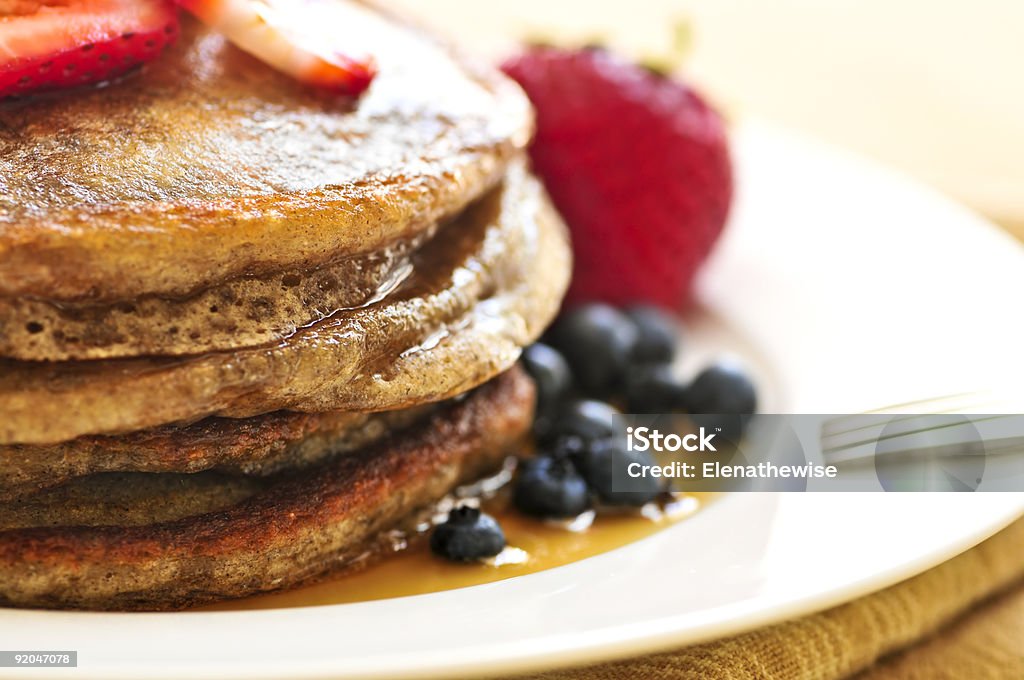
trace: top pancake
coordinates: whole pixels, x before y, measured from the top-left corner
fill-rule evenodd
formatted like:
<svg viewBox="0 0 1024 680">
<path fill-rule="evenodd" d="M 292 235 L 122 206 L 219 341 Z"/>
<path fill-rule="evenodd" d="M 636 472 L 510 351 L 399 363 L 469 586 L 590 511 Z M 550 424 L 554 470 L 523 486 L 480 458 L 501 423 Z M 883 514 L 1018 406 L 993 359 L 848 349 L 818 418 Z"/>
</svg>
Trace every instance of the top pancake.
<svg viewBox="0 0 1024 680">
<path fill-rule="evenodd" d="M 0 106 L 0 297 L 26 296 L 42 300 L 116 302 L 144 295 L 185 296 L 229 280 L 321 265 L 343 256 L 370 252 L 424 230 L 458 211 L 498 181 L 509 159 L 521 151 L 531 132 L 530 108 L 520 89 L 493 70 L 477 68 L 443 46 L 371 6 L 358 3 L 362 16 L 356 28 L 373 47 L 381 71 L 368 91 L 356 101 L 311 90 L 232 47 L 222 37 L 187 22 L 179 43 L 141 72 L 110 85 Z"/>
</svg>

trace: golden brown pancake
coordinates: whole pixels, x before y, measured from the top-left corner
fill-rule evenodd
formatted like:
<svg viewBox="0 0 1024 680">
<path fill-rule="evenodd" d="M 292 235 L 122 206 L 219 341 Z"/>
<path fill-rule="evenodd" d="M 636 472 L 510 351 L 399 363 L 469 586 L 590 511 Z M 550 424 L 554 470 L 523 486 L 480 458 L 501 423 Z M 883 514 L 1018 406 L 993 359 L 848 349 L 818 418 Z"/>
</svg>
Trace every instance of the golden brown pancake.
<svg viewBox="0 0 1024 680">
<path fill-rule="evenodd" d="M 430 508 L 458 485 L 476 479 L 499 467 L 531 424 L 534 387 L 522 373 L 515 371 L 497 378 L 458 403 L 443 408 L 424 423 L 364 450 L 302 472 L 270 478 L 232 482 L 206 476 L 186 494 L 169 504 L 164 498 L 169 490 L 156 484 L 144 500 L 132 495 L 119 525 L 117 499 L 105 501 L 103 516 L 93 503 L 74 503 L 75 493 L 66 495 L 62 504 L 33 503 L 32 497 L 20 501 L 19 528 L 0 529 L 0 604 L 27 607 L 111 609 L 170 609 L 289 587 L 365 564 L 368 556 L 387 544 L 384 532 Z M 225 496 L 238 501 L 226 508 L 221 505 Z M 145 507 L 159 521 L 147 523 Z M 220 485 L 225 493 L 210 493 Z M 105 476 L 98 486 L 111 483 Z"/>
<path fill-rule="evenodd" d="M 300 328 L 323 319 L 341 309 L 359 309 L 380 300 L 396 288 L 411 271 L 410 255 L 434 230 L 430 229 L 412 238 L 401 240 L 374 252 L 349 257 L 308 270 L 243 277 L 219 284 L 180 300 L 151 295 L 116 303 L 54 302 L 30 298 L 0 298 L 0 356 L 33 361 L 170 355 L 174 356 L 251 347 L 286 338 Z"/>
<path fill-rule="evenodd" d="M 190 473 L 104 473 L 78 478 L 48 490 L 0 502 L 0 531 L 28 527 L 141 526 L 162 523 L 229 508 L 253 496 L 270 485 L 264 478 L 209 472 Z"/>
<path fill-rule="evenodd" d="M 209 418 L 187 426 L 168 426 L 115 436 L 86 436 L 51 445 L 20 445 L 0 446 L 0 501 L 22 496 L 65 483 L 74 478 L 106 472 L 193 473 L 210 470 L 226 473 L 266 476 L 280 471 L 313 465 L 331 456 L 356 450 L 409 426 L 428 415 L 435 405 L 379 413 L 331 412 L 310 414 L 281 411 L 243 419 Z"/>
<path fill-rule="evenodd" d="M 411 27 L 362 2 L 368 15 L 362 38 L 372 46 L 381 71 L 367 92 L 357 100 L 317 92 L 232 47 L 223 37 L 187 21 L 180 42 L 141 72 L 107 87 L 67 92 L 0 107 L 0 296 L 60 301 L 126 301 L 148 293 L 179 298 L 240 277 L 311 269 L 343 256 L 370 252 L 427 228 L 460 209 L 500 180 L 508 161 L 525 146 L 533 124 L 529 104 L 519 89 L 493 69 L 478 67 Z"/>
<path fill-rule="evenodd" d="M 570 256 L 565 231 L 538 183 L 514 167 L 504 184 L 469 209 L 413 256 L 413 274 L 386 299 L 362 309 L 344 310 L 271 346 L 178 359 L 134 359 L 46 364 L 0 360 L 0 444 L 48 444 L 90 434 L 116 434 L 211 416 L 246 417 L 281 409 L 311 412 L 335 410 L 387 411 L 443 400 L 471 389 L 512 366 L 523 347 L 537 338 L 557 312 L 570 273 Z"/>
</svg>

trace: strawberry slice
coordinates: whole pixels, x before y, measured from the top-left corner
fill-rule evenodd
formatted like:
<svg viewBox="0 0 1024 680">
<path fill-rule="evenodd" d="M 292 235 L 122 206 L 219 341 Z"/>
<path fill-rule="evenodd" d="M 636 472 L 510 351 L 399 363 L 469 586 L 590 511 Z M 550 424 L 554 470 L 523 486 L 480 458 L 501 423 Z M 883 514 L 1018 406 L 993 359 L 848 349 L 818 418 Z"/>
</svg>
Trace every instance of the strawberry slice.
<svg viewBox="0 0 1024 680">
<path fill-rule="evenodd" d="M 174 41 L 178 33 L 177 9 L 170 0 L 0 0 L 0 98 L 109 80 L 140 64 L 158 57 L 165 46 Z"/>
<path fill-rule="evenodd" d="M 368 87 L 377 72 L 376 62 L 369 52 L 352 49 L 352 42 L 367 42 L 358 27 L 366 22 L 367 11 L 342 0 L 177 0 L 180 5 L 232 41 L 235 45 L 271 66 L 305 83 L 342 93 L 358 95 Z"/>
</svg>

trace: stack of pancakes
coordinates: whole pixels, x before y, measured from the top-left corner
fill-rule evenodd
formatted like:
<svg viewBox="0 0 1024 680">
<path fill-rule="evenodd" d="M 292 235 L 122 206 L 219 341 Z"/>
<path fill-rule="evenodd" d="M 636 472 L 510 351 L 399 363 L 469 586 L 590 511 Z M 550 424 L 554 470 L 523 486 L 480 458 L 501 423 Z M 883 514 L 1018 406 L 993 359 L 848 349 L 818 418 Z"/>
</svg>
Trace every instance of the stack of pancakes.
<svg viewBox="0 0 1024 680">
<path fill-rule="evenodd" d="M 287 587 L 360 565 L 390 544 L 389 535 L 418 521 L 456 487 L 491 473 L 517 448 L 533 416 L 533 386 L 513 364 L 555 315 L 570 274 L 570 256 L 563 227 L 522 162 L 532 123 L 530 107 L 517 86 L 373 7 L 379 76 L 358 102 L 309 90 L 230 46 L 222 37 L 189 23 L 178 45 L 139 74 L 102 88 L 52 95 L 0 107 L 0 604 L 137 610 L 171 608 Z"/>
</svg>

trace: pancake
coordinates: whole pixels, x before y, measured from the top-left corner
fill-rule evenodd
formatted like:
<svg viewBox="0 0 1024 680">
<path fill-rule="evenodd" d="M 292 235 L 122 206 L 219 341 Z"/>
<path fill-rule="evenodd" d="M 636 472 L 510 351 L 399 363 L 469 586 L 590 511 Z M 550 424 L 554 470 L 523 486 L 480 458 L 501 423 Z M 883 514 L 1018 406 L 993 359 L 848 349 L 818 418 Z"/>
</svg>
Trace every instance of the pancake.
<svg viewBox="0 0 1024 680">
<path fill-rule="evenodd" d="M 187 298 L 175 299 L 149 295 L 118 303 L 54 302 L 30 298 L 0 298 L 0 356 L 26 360 L 56 360 L 185 355 L 251 347 L 287 338 L 298 329 L 325 318 L 337 310 L 362 308 L 385 297 L 410 274 L 410 254 L 429 236 L 433 229 L 368 254 L 352 256 L 309 270 L 243 277 L 207 288 Z"/>
<path fill-rule="evenodd" d="M 49 444 L 89 434 L 117 434 L 217 415 L 240 418 L 282 409 L 313 412 L 337 410 L 389 411 L 446 399 L 471 389 L 512 366 L 524 346 L 535 340 L 556 314 L 571 270 L 566 231 L 537 182 L 515 165 L 503 185 L 472 206 L 413 256 L 413 273 L 385 299 L 364 308 L 342 311 L 299 331 L 277 345 L 177 359 L 153 358 L 51 363 L 0 361 L 0 444 Z"/>
<path fill-rule="evenodd" d="M 142 71 L 104 87 L 38 97 L 0 107 L 0 296 L 60 301 L 126 301 L 148 293 L 179 298 L 238 277 L 310 269 L 343 256 L 371 252 L 427 228 L 459 210 L 498 182 L 508 161 L 524 148 L 532 128 L 531 108 L 520 89 L 492 68 L 480 67 L 372 5 L 356 2 L 363 10 L 357 25 L 347 27 L 371 44 L 381 70 L 368 91 L 357 100 L 316 92 L 234 48 L 223 37 L 186 20 L 180 42 Z"/>
<path fill-rule="evenodd" d="M 177 494 L 174 502 L 166 502 L 168 487 L 188 480 L 176 475 L 153 483 L 147 494 L 126 496 L 127 512 L 115 525 L 117 499 L 107 503 L 104 517 L 86 491 L 65 494 L 63 502 L 50 504 L 29 498 L 4 506 L 19 522 L 7 521 L 0 533 L 0 604 L 27 607 L 110 609 L 171 609 L 289 587 L 365 564 L 369 556 L 386 548 L 390 529 L 418 519 L 454 488 L 496 470 L 530 427 L 534 394 L 532 383 L 520 371 L 512 371 L 487 384 L 458 403 L 446 406 L 420 425 L 359 452 L 302 472 L 257 480 L 221 478 L 202 473 L 187 494 Z M 124 480 L 101 475 L 92 497 Z M 226 496 L 236 503 L 223 507 Z"/>
<path fill-rule="evenodd" d="M 262 478 L 203 472 L 192 474 L 158 473 L 104 473 L 78 478 L 55 488 L 0 503 L 0 531 L 28 527 L 143 526 L 172 521 L 226 509 L 252 497 L 269 486 L 268 481 Z"/>
<path fill-rule="evenodd" d="M 65 483 L 71 479 L 105 472 L 195 473 L 208 470 L 245 475 L 266 476 L 280 471 L 313 465 L 331 456 L 356 450 L 409 426 L 428 415 L 433 409 L 433 404 L 384 413 L 334 412 L 307 414 L 283 411 L 242 419 L 209 418 L 184 427 L 166 426 L 113 437 L 87 436 L 52 445 L 22 445 L 0 446 L 0 501 L 22 496 Z"/>
</svg>

